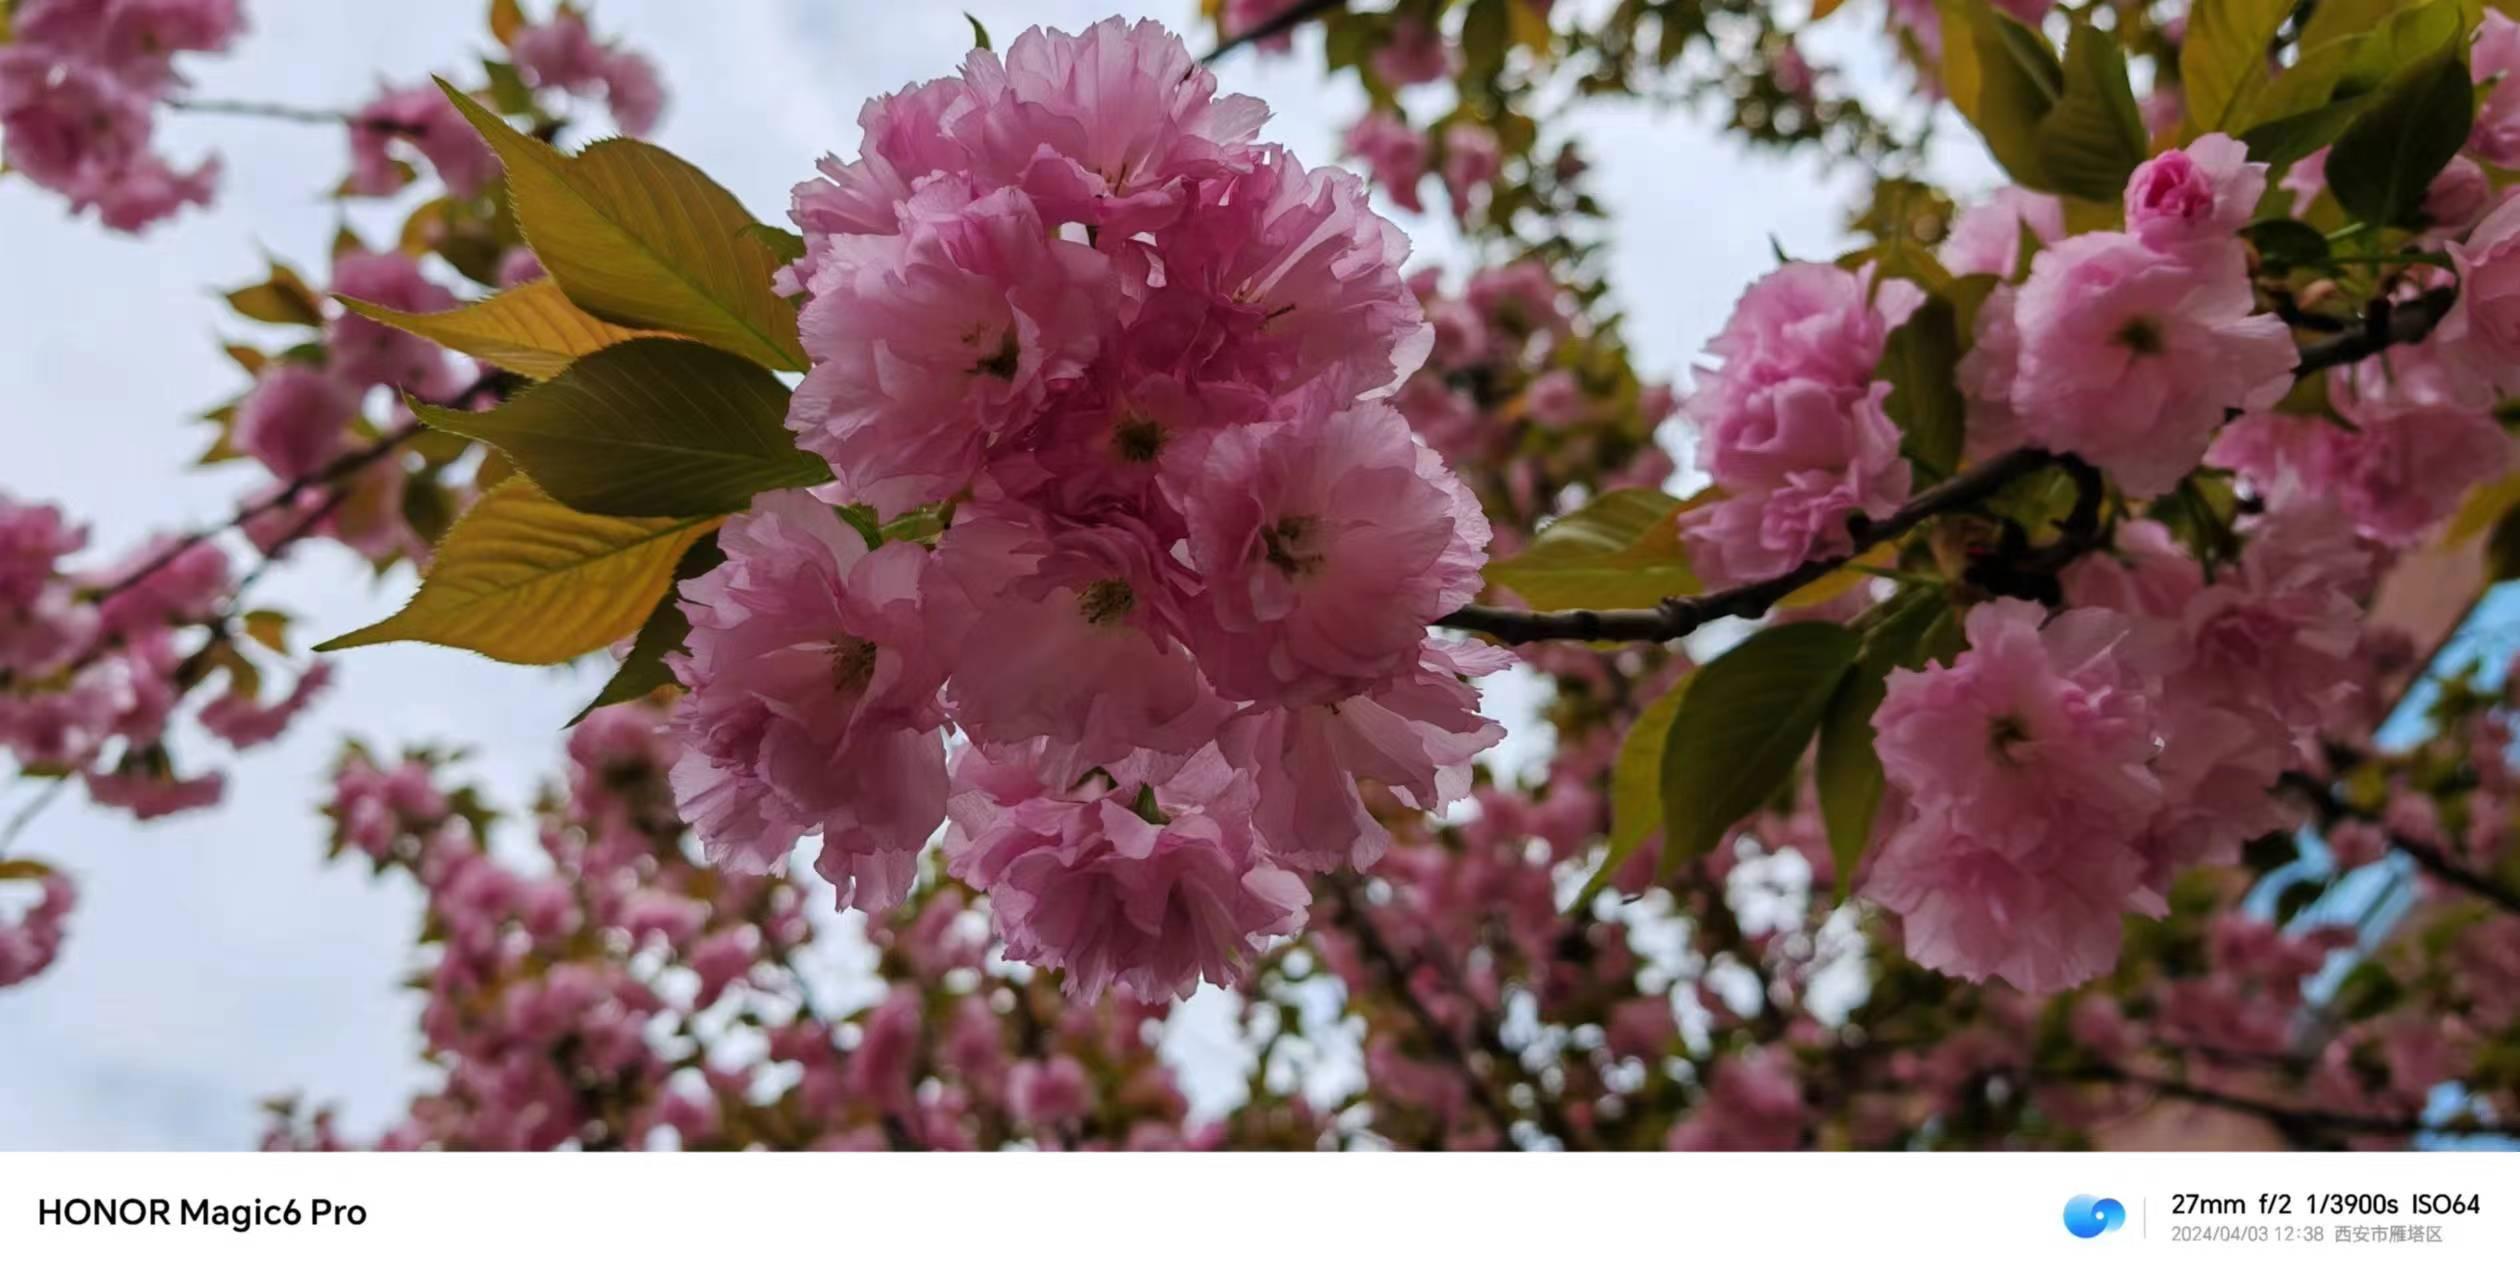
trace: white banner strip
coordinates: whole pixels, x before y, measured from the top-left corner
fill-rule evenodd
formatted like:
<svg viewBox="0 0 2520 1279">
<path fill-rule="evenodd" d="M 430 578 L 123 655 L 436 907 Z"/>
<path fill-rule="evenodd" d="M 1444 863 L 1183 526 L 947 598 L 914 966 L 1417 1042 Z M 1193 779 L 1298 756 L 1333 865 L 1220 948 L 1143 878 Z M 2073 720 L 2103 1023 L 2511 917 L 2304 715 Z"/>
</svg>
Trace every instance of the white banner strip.
<svg viewBox="0 0 2520 1279">
<path fill-rule="evenodd" d="M 1758 1270 L 1796 1275 L 1898 1260 L 1957 1266 L 1954 1274 L 2233 1275 L 2511 1274 L 2520 1250 L 2520 1153 L 2315 1155 L 905 1155 L 0 1155 L 0 1275 L 284 1276 L 718 1275 L 748 1265 L 776 1274 L 1181 1276 L 1356 1274 L 1557 1276 L 1600 1271 L 1686 1276 Z"/>
</svg>

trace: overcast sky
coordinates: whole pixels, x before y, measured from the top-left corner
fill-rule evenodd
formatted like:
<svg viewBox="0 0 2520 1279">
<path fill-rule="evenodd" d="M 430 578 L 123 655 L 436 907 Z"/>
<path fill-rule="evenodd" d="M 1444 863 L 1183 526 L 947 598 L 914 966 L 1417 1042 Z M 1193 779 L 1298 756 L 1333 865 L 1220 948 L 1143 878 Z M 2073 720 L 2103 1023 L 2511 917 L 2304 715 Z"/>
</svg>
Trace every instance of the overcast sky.
<svg viewBox="0 0 2520 1279">
<path fill-rule="evenodd" d="M 321 865 L 320 780 L 344 735 L 392 749 L 423 741 L 473 747 L 472 773 L 513 803 L 558 760 L 558 729 L 603 674 L 514 668 L 453 651 L 398 644 L 344 655 L 338 690 L 280 743 L 238 761 L 223 808 L 143 826 L 68 801 L 46 814 L 12 853 L 43 856 L 77 875 L 82 899 L 62 961 L 36 982 L 0 993 L 0 1148 L 237 1148 L 258 1133 L 257 1099 L 289 1091 L 340 1103 L 350 1132 L 369 1135 L 391 1120 L 418 1079 L 415 997 L 402 990 L 419 906 L 415 891 L 350 864 Z M 219 352 L 219 335 L 258 336 L 226 313 L 214 290 L 260 278 L 264 250 L 319 270 L 339 213 L 321 197 L 343 172 L 341 130 L 243 119 L 179 118 L 164 125 L 165 145 L 179 158 L 215 147 L 227 161 L 219 203 L 132 240 L 65 218 L 56 196 L 0 177 L 0 426 L 9 445 L 0 492 L 67 505 L 110 555 L 153 530 L 195 528 L 223 520 L 252 480 L 239 470 L 192 474 L 180 466 L 206 439 L 194 416 L 240 391 L 243 377 Z M 866 0 L 594 0 L 598 31 L 624 34 L 661 63 L 673 100 L 656 140 L 709 171 L 768 221 L 822 152 L 854 153 L 858 105 L 871 94 L 950 71 L 971 41 L 957 5 L 876 4 Z M 1770 235 L 1797 256 L 1823 256 L 1840 246 L 1839 217 L 1859 178 L 1745 153 L 1700 120 L 1626 109 L 1597 112 L 1586 140 L 1603 200 L 1619 214 L 1613 274 L 1646 372 L 1673 377 L 1719 323 L 1742 286 L 1772 263 Z M 254 27 L 233 56 L 194 65 L 198 94 L 323 106 L 355 106 L 377 82 L 459 70 L 488 48 L 479 3 L 343 4 L 336 0 L 248 0 Z M 1220 73 L 1229 88 L 1263 95 L 1278 111 L 1267 135 L 1315 164 L 1334 159 L 1337 129 L 1359 109 L 1352 88 L 1324 91 L 1310 45 L 1288 60 L 1237 55 Z M 318 548 L 264 581 L 258 596 L 303 614 L 306 635 L 332 634 L 388 613 L 411 588 L 406 574 L 377 582 L 338 548 Z M 1184 23 L 1196 0 L 967 0 L 1001 44 L 1032 21 L 1075 29 L 1115 10 Z M 1848 12 L 1822 47 L 1869 50 L 1873 14 Z M 1425 261 L 1448 261 L 1457 244 L 1407 222 Z M 31 792 L 0 782 L 0 815 Z M 1982 182 L 1983 164 L 1963 156 L 1948 168 Z M 364 219 L 377 239 L 399 216 Z"/>
</svg>

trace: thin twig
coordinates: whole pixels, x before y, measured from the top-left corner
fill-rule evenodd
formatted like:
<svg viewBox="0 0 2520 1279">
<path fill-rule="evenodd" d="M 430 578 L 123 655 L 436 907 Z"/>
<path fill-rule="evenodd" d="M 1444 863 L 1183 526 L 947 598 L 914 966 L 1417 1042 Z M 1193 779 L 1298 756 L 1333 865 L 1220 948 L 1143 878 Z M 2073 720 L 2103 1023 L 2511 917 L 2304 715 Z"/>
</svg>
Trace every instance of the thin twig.
<svg viewBox="0 0 2520 1279">
<path fill-rule="evenodd" d="M 1309 21 L 1345 7 L 1346 0 L 1304 0 L 1270 18 L 1225 39 L 1201 59 L 1203 63 L 1213 64 L 1238 48 L 1268 40 L 1289 32 Z"/>
<path fill-rule="evenodd" d="M 2161 1095 L 2260 1117 L 2283 1127 L 2314 1128 L 2394 1135 L 2455 1135 L 2520 1136 L 2520 1127 L 2472 1120 L 2451 1124 L 2430 1123 L 2419 1114 L 2406 1117 L 2362 1115 L 2302 1108 L 2128 1071 L 2112 1069 L 2088 1077 L 2100 1082 L 2117 1082 L 2148 1089 Z"/>
<path fill-rule="evenodd" d="M 2506 911 L 2520 915 L 2520 890 L 2456 863 L 2442 847 L 2386 826 L 2382 815 L 2365 811 L 2346 802 L 2329 784 L 2304 772 L 2286 771 L 2277 784 L 2306 798 L 2317 808 L 2324 825 L 2348 818 L 2381 825 L 2386 842 L 2436 879 L 2469 892 Z"/>
<path fill-rule="evenodd" d="M 41 813 L 67 789 L 69 774 L 54 778 L 11 819 L 5 830 L 0 830 L 0 853 L 5 853 Z"/>
<path fill-rule="evenodd" d="M 298 107 L 291 105 L 227 99 L 178 98 L 167 101 L 165 105 L 173 109 L 197 113 L 268 119 L 299 123 L 337 125 L 348 125 L 360 123 L 356 113 L 335 109 Z"/>
</svg>

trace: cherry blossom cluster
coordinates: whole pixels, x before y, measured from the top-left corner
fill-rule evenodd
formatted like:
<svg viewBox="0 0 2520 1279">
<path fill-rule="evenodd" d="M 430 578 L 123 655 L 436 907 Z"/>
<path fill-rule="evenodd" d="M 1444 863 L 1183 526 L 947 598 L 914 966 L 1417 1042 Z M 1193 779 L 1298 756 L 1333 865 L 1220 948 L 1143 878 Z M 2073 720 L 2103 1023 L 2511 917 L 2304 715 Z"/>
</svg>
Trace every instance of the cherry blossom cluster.
<svg viewBox="0 0 2520 1279">
<path fill-rule="evenodd" d="M 176 167 L 151 147 L 158 106 L 185 87 L 173 61 L 179 54 L 223 52 L 244 27 L 239 0 L 22 0 L 9 15 L 8 42 L 0 45 L 0 152 L 7 169 L 67 198 L 73 215 L 93 210 L 104 226 L 135 233 L 191 205 L 207 205 L 216 184 L 219 162 L 206 158 L 188 170 Z"/>
<path fill-rule="evenodd" d="M 435 83 L 424 80 L 398 87 L 389 86 L 349 116 L 350 167 L 344 190 L 362 196 L 387 196 L 403 190 L 417 175 L 408 157 L 425 161 L 450 193 L 466 199 L 487 192 L 502 172 L 494 153 Z M 603 103 L 621 134 L 637 137 L 652 131 L 663 112 L 666 96 L 655 64 L 646 55 L 594 36 L 583 13 L 564 3 L 545 21 L 521 27 L 505 37 L 517 77 L 529 92 Z"/>
<path fill-rule="evenodd" d="M 909 917 L 877 930 L 877 989 L 844 988 L 827 974 L 837 955 L 788 879 L 711 868 L 688 855 L 666 780 L 678 752 L 651 703 L 596 710 L 568 738 L 566 780 L 542 804 L 538 857 L 495 856 L 479 842 L 490 815 L 470 789 L 448 789 L 436 758 L 415 755 L 390 764 L 353 751 L 335 774 L 336 847 L 415 878 L 426 889 L 425 1053 L 443 1074 L 375 1144 L 384 1149 L 721 1148 L 972 1149 L 1024 1142 L 1051 1148 L 1167 1149 L 1216 1144 L 1224 1129 L 1186 1121 L 1186 1104 L 1147 1038 L 1164 1010 L 1125 1000 L 1063 1006 L 1048 982 L 1025 982 L 986 960 L 988 929 L 951 886 L 922 897 Z M 339 1148 L 347 1143 L 326 1114 L 288 1110 L 267 1140 L 275 1148 Z M 1290 1112 L 1267 1122 L 1294 1125 L 1270 1139 L 1309 1145 L 1315 1132 Z"/>
<path fill-rule="evenodd" d="M 1494 527 L 1493 554 L 1515 552 L 1536 516 L 1560 512 L 1563 494 L 1613 486 L 1658 488 L 1673 475 L 1672 457 L 1653 443 L 1652 431 L 1673 413 L 1674 399 L 1667 385 L 1638 382 L 1618 345 L 1586 320 L 1576 297 L 1539 258 L 1474 271 L 1456 290 L 1431 266 L 1408 277 L 1434 334 L 1428 357 L 1393 399 L 1413 430 L 1477 489 Z"/>
<path fill-rule="evenodd" d="M 1082 996 L 1116 986 L 1153 999 L 1235 976 L 1261 941 L 1296 929 L 1309 896 L 1302 875 L 1373 864 L 1389 841 L 1358 792 L 1360 781 L 1433 809 L 1463 794 L 1470 756 L 1499 737 L 1464 680 L 1501 664 L 1493 651 L 1429 640 L 1425 627 L 1474 596 L 1490 530 L 1478 505 L 1387 399 L 1421 362 L 1433 335 L 1397 265 L 1406 245 L 1351 177 L 1254 141 L 1266 108 L 1229 94 L 1162 28 L 1109 20 L 1080 35 L 1028 30 L 1000 56 L 975 50 L 961 72 L 868 104 L 862 155 L 797 188 L 794 212 L 808 251 L 788 272 L 813 366 L 794 396 L 788 424 L 837 476 L 827 490 L 766 495 L 719 534 L 725 565 L 682 586 L 691 632 L 675 729 L 690 748 L 675 791 L 709 849 L 739 866 L 774 866 L 809 831 L 842 904 L 880 910 L 909 894 L 918 852 L 950 816 L 947 869 L 990 896 L 1013 957 L 1061 968 Z M 939 508 L 949 522 L 934 543 L 868 536 L 870 526 Z M 950 723 L 966 741 L 949 766 L 942 730 Z"/>
</svg>

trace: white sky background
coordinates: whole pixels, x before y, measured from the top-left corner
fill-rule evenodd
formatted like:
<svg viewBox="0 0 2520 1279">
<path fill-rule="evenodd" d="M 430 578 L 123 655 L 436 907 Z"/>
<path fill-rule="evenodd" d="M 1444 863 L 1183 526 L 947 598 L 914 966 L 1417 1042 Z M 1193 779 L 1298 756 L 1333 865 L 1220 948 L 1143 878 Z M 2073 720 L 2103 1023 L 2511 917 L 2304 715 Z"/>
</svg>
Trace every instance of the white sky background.
<svg viewBox="0 0 2520 1279">
<path fill-rule="evenodd" d="M 341 1104 L 346 1131 L 364 1137 L 391 1121 L 419 1079 L 416 996 L 403 990 L 420 899 L 405 882 L 373 880 L 355 859 L 323 866 L 322 776 L 345 734 L 391 749 L 419 741 L 474 746 L 470 774 L 512 806 L 560 759 L 559 727 L 604 677 L 596 667 L 564 672 L 508 667 L 460 652 L 399 644 L 342 655 L 338 687 L 279 744 L 237 760 L 222 808 L 141 826 L 69 798 L 44 815 L 13 854 L 43 856 L 77 875 L 82 897 L 61 962 L 35 982 L 0 993 L 0 1149 L 235 1148 L 259 1132 L 258 1098 L 291 1091 Z M 94 546 L 113 555 L 153 530 L 197 528 L 223 520 L 252 482 L 246 468 L 182 470 L 208 438 L 193 416 L 241 391 L 244 377 L 219 352 L 219 334 L 266 338 L 228 314 L 215 291 L 260 278 L 264 247 L 322 281 L 345 145 L 341 129 L 217 117 L 166 117 L 162 142 L 179 159 L 215 147 L 227 161 L 219 203 L 132 240 L 65 217 L 57 196 L 0 178 L 0 492 L 61 503 L 94 526 Z M 960 7 L 856 0 L 594 0 L 598 32 L 624 35 L 661 63 L 672 101 L 657 141 L 700 165 L 773 223 L 818 154 L 855 152 L 857 108 L 869 95 L 951 71 L 970 43 Z M 1583 138 L 1601 198 L 1617 215 L 1613 277 L 1642 369 L 1676 377 L 1749 281 L 1772 265 L 1771 234 L 1796 256 L 1822 257 L 1842 246 L 1839 219 L 1860 177 L 1746 152 L 1701 120 L 1601 109 Z M 233 56 L 194 64 L 197 94 L 343 108 L 368 98 L 380 74 L 400 82 L 466 66 L 489 48 L 481 3 L 347 4 L 334 0 L 248 0 L 254 27 Z M 1265 136 L 1323 164 L 1362 100 L 1350 85 L 1324 91 L 1316 42 L 1286 60 L 1238 54 L 1219 72 L 1227 87 L 1264 96 L 1278 112 Z M 264 580 L 257 597 L 298 612 L 310 639 L 389 613 L 410 590 L 407 572 L 377 584 L 345 551 L 318 546 Z M 1116 10 L 1189 24 L 1196 0 L 967 0 L 1001 45 L 1034 21 L 1074 29 Z M 1865 79 L 1881 81 L 1877 8 L 1851 5 L 1812 44 L 1816 62 L 1867 60 Z M 1422 260 L 1449 261 L 1458 243 L 1405 218 Z M 0 782 L 0 816 L 32 792 Z M 361 225 L 381 240 L 400 210 Z M 1973 156 L 1941 168 L 1986 173 Z"/>
</svg>

